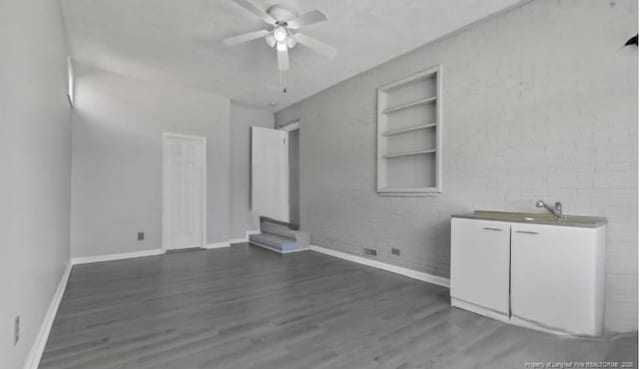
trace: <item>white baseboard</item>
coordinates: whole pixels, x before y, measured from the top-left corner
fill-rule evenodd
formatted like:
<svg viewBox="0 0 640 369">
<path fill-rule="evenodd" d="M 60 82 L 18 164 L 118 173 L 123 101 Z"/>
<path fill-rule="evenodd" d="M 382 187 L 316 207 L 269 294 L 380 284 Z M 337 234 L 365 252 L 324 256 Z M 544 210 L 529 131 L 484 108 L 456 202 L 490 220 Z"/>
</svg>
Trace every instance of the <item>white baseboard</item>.
<svg viewBox="0 0 640 369">
<path fill-rule="evenodd" d="M 96 256 L 80 257 L 72 258 L 71 261 L 72 265 L 91 263 L 109 261 L 125 259 L 141 257 L 157 255 L 162 255 L 167 251 L 163 249 L 154 249 L 152 250 L 148 250 L 116 254 L 100 255 Z"/>
<path fill-rule="evenodd" d="M 214 249 L 219 248 L 230 247 L 230 241 L 226 242 L 223 242 L 211 243 L 204 246 L 205 249 Z"/>
<path fill-rule="evenodd" d="M 319 246 L 311 245 L 310 250 L 339 258 L 353 262 L 365 265 L 405 276 L 411 278 L 434 284 L 448 288 L 450 287 L 450 280 L 446 278 L 397 266 L 363 257 L 326 248 Z"/>
<path fill-rule="evenodd" d="M 37 369 L 39 365 L 51 328 L 64 293 L 70 274 L 72 267 L 72 263 L 70 260 L 64 271 L 59 283 L 56 291 L 53 296 L 36 337 L 32 345 L 27 358 L 25 362 L 24 369 Z"/>
<path fill-rule="evenodd" d="M 115 254 L 81 257 L 72 258 L 71 261 L 72 265 L 91 263 L 109 261 L 126 259 L 164 254 L 167 251 L 164 249 L 156 249 L 152 250 L 147 250 L 134 252 Z M 212 249 L 228 247 L 233 243 L 248 242 L 249 235 L 260 234 L 260 230 L 251 230 L 246 232 L 246 237 L 243 239 L 234 239 L 224 242 L 220 242 L 207 244 L 202 248 L 207 249 Z"/>
<path fill-rule="evenodd" d="M 249 242 L 249 236 L 252 235 L 259 234 L 261 233 L 260 230 L 249 230 L 251 231 L 246 231 L 245 236 L 244 238 L 237 238 L 229 240 L 229 243 L 232 244 L 241 243 L 245 243 Z"/>
<path fill-rule="evenodd" d="M 303 248 L 305 249 L 300 249 L 292 250 L 284 252 L 281 253 L 283 254 L 287 254 L 300 252 L 305 251 L 309 251 L 312 249 L 308 248 Z"/>
</svg>

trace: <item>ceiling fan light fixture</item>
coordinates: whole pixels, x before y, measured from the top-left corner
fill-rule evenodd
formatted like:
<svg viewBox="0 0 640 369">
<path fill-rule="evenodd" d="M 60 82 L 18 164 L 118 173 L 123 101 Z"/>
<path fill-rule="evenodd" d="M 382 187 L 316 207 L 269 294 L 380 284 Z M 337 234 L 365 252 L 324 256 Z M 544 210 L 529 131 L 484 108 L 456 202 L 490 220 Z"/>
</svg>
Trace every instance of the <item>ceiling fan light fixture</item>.
<svg viewBox="0 0 640 369">
<path fill-rule="evenodd" d="M 277 42 L 283 42 L 287 39 L 288 35 L 288 31 L 287 31 L 286 27 L 282 26 L 277 26 L 272 34 Z"/>
<path fill-rule="evenodd" d="M 274 47 L 277 41 L 276 40 L 272 33 L 269 33 L 269 34 L 265 36 L 265 40 L 269 47 Z"/>
<path fill-rule="evenodd" d="M 290 36 L 286 39 L 286 43 L 287 45 L 290 49 L 294 47 L 296 44 L 297 43 L 294 37 Z"/>
</svg>

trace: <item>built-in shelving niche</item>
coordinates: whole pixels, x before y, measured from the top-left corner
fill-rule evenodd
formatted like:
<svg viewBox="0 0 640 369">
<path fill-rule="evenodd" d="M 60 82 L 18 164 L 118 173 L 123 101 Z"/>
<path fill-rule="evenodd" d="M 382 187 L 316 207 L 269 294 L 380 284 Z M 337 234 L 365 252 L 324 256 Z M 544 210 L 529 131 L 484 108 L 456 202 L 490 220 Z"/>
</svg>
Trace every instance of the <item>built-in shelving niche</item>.
<svg viewBox="0 0 640 369">
<path fill-rule="evenodd" d="M 377 190 L 380 195 L 415 196 L 422 196 L 432 193 L 441 192 L 442 114 L 442 66 L 439 65 L 378 88 L 377 147 Z"/>
</svg>

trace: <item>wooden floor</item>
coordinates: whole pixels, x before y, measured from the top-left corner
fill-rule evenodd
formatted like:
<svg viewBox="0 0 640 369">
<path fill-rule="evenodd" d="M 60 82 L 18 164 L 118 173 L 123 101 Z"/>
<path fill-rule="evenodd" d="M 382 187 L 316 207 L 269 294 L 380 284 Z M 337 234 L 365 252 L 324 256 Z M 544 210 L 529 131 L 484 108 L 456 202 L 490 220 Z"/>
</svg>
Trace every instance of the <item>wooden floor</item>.
<svg viewBox="0 0 640 369">
<path fill-rule="evenodd" d="M 235 245 L 231 248 L 179 253 L 135 259 L 74 266 L 40 365 L 42 369 L 65 368 L 128 368 L 191 369 L 212 368 L 255 369 L 368 368 L 455 368 L 527 368 L 526 362 L 573 361 L 617 361 L 637 361 L 637 335 L 605 340 L 589 340 L 558 337 L 508 325 L 448 306 L 448 289 L 308 251 L 284 256 L 246 245 Z"/>
</svg>

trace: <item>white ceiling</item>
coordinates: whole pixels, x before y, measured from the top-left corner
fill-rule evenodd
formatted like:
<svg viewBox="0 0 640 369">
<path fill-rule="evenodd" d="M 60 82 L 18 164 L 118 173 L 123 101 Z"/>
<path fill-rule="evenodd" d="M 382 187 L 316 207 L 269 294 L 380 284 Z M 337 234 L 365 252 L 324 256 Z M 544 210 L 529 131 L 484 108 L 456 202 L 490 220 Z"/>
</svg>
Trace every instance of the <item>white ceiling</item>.
<svg viewBox="0 0 640 369">
<path fill-rule="evenodd" d="M 278 110 L 350 77 L 418 47 L 477 20 L 521 1 L 519 0 L 264 0 L 252 0 L 265 9 L 274 4 L 281 4 L 301 13 L 317 8 L 328 16 L 328 21 L 303 28 L 303 32 L 335 47 L 339 53 L 335 59 L 327 59 L 300 45 L 290 51 L 291 69 L 287 74 L 287 93 L 283 94 L 280 87 L 275 52 L 261 39 L 232 47 L 223 47 L 222 39 L 233 35 L 269 27 L 260 20 L 230 0 L 62 0 L 64 14 L 74 62 L 142 79 L 164 80 L 214 92 L 247 104 Z"/>
</svg>

